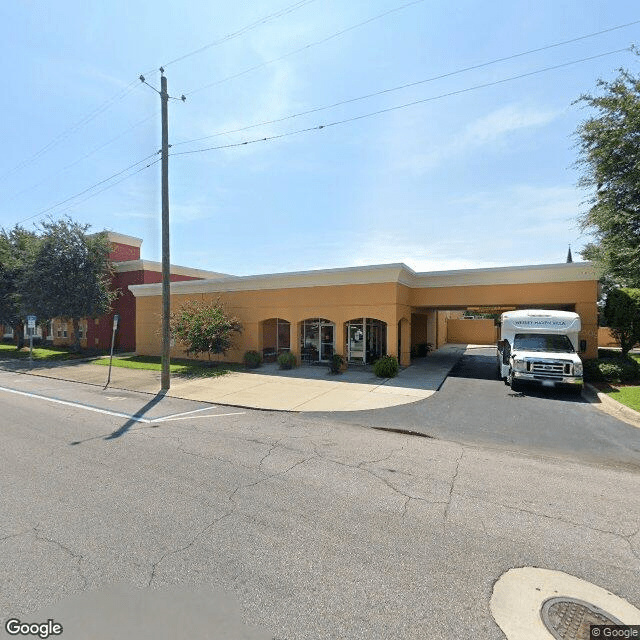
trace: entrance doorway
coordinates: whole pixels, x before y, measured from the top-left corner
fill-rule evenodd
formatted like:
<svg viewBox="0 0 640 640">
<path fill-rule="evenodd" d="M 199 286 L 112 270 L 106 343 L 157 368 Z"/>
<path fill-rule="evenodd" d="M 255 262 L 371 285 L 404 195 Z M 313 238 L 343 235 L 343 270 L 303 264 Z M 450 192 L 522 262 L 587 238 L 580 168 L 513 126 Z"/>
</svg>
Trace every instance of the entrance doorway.
<svg viewBox="0 0 640 640">
<path fill-rule="evenodd" d="M 386 354 L 386 343 L 387 325 L 382 321 L 371 318 L 359 318 L 348 321 L 345 325 L 345 333 L 347 342 L 346 351 L 348 361 L 352 363 L 360 363 L 365 364 L 373 362 Z"/>
<path fill-rule="evenodd" d="M 303 320 L 301 327 L 301 358 L 303 362 L 311 363 L 318 362 L 328 362 L 332 357 L 335 351 L 334 344 L 334 331 L 335 325 L 328 320 L 320 318 Z"/>
</svg>

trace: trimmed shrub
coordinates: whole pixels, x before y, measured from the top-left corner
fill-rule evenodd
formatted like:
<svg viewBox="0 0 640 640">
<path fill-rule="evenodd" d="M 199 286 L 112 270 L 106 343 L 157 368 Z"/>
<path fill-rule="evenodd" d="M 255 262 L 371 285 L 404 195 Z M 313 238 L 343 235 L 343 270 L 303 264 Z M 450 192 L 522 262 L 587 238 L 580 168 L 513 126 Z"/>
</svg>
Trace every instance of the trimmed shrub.
<svg viewBox="0 0 640 640">
<path fill-rule="evenodd" d="M 257 351 L 253 350 L 248 350 L 250 351 L 246 351 L 243 357 L 244 363 L 247 368 L 256 368 L 260 366 L 262 360 L 261 356 Z"/>
<path fill-rule="evenodd" d="M 345 360 L 343 356 L 339 354 L 334 354 L 329 362 L 329 370 L 331 373 L 338 374 L 341 370 L 345 363 Z"/>
<path fill-rule="evenodd" d="M 296 366 L 296 359 L 295 355 L 290 352 L 284 352 L 277 357 L 277 361 L 281 369 L 291 369 Z"/>
<path fill-rule="evenodd" d="M 622 358 L 608 358 L 589 360 L 584 363 L 584 373 L 586 381 L 597 382 L 625 383 L 637 381 L 640 373 L 638 363 L 630 358 Z"/>
<path fill-rule="evenodd" d="M 591 359 L 583 362 L 584 379 L 588 382 L 600 382 L 604 381 L 604 377 L 599 367 L 600 359 Z"/>
<path fill-rule="evenodd" d="M 431 343 L 419 343 L 421 344 L 414 345 L 411 349 L 411 358 L 422 357 L 426 357 L 427 355 L 433 348 Z"/>
<path fill-rule="evenodd" d="M 374 367 L 374 372 L 377 377 L 388 378 L 394 377 L 398 374 L 399 368 L 398 362 L 396 358 L 392 356 L 384 356 L 375 362 Z"/>
</svg>

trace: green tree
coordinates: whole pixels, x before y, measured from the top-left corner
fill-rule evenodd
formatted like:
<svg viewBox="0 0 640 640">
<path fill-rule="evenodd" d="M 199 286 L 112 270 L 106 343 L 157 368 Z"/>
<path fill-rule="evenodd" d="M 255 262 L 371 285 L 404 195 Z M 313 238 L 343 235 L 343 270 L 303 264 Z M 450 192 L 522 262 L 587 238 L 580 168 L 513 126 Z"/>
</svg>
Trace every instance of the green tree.
<svg viewBox="0 0 640 640">
<path fill-rule="evenodd" d="M 614 288 L 609 291 L 603 313 L 606 321 L 612 333 L 621 345 L 623 357 L 626 357 L 630 349 L 640 342 L 640 289 L 626 288 Z"/>
<path fill-rule="evenodd" d="M 109 255 L 111 248 L 106 233 L 86 234 L 90 226 L 65 218 L 57 221 L 48 221 L 41 224 L 41 233 L 37 240 L 28 247 L 18 283 L 23 311 L 47 319 L 58 317 L 72 320 L 74 334 L 74 349 L 80 351 L 80 318 L 95 317 L 108 313 L 118 292 L 110 290 L 112 271 Z"/>
<path fill-rule="evenodd" d="M 181 306 L 177 312 L 171 314 L 170 325 L 172 333 L 178 341 L 185 345 L 187 354 L 196 354 L 207 353 L 209 361 L 212 354 L 225 354 L 228 349 L 232 347 L 235 335 L 241 333 L 242 326 L 238 318 L 230 315 L 219 299 L 215 303 L 209 304 L 198 301 L 190 301 Z"/>
<path fill-rule="evenodd" d="M 12 230 L 0 230 L 0 324 L 10 326 L 13 330 L 18 350 L 22 347 L 24 342 L 24 316 L 21 304 L 21 298 L 18 281 L 24 267 L 25 257 L 30 247 L 36 240 L 36 234 L 17 225 Z"/>
<path fill-rule="evenodd" d="M 640 287 L 640 79 L 621 69 L 618 77 L 612 81 L 598 80 L 597 87 L 601 90 L 597 95 L 585 94 L 577 101 L 596 111 L 595 115 L 582 122 L 576 131 L 580 156 L 577 164 L 584 169 L 579 185 L 593 191 L 588 211 L 581 216 L 580 222 L 583 230 L 591 232 L 596 239 L 582 251 L 582 257 L 597 262 L 602 273 L 621 286 Z"/>
</svg>

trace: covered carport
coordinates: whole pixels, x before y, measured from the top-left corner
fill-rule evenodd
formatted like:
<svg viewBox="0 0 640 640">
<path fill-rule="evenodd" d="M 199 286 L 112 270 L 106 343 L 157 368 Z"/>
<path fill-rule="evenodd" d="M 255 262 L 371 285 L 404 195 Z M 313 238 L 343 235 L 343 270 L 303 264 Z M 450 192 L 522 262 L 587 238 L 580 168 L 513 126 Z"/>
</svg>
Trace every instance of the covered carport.
<svg viewBox="0 0 640 640">
<path fill-rule="evenodd" d="M 486 344 L 493 344 L 498 337 L 492 319 L 474 320 L 462 320 L 463 311 L 497 314 L 513 309 L 536 308 L 553 309 L 578 312 L 583 326 L 579 338 L 586 341 L 585 358 L 597 357 L 598 338 L 597 311 L 598 287 L 597 275 L 591 263 L 565 263 L 558 264 L 414 274 L 407 301 L 410 305 L 411 327 L 411 348 L 425 341 L 438 348 L 447 342 Z"/>
</svg>

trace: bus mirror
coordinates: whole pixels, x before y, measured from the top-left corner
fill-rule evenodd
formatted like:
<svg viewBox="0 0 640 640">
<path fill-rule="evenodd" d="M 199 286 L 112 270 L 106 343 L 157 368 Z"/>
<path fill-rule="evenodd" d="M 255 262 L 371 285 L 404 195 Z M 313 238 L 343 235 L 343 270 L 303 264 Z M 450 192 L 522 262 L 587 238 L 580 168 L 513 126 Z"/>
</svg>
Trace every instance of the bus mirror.
<svg viewBox="0 0 640 640">
<path fill-rule="evenodd" d="M 579 345 L 580 351 L 581 353 L 586 352 L 587 348 L 587 341 L 583 339 L 584 340 L 580 340 Z"/>
</svg>

